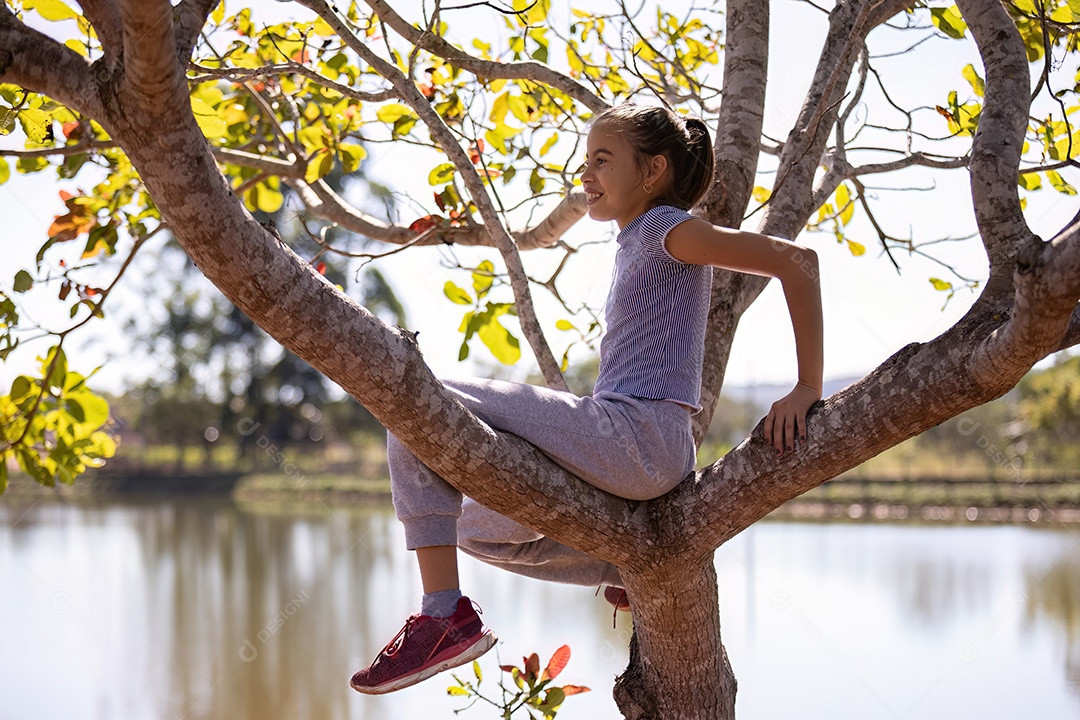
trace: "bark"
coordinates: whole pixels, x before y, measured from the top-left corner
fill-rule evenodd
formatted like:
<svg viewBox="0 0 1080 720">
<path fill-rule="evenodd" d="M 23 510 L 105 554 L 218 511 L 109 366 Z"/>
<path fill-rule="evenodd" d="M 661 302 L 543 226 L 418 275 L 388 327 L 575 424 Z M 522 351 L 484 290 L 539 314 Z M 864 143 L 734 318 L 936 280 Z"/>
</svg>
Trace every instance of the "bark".
<svg viewBox="0 0 1080 720">
<path fill-rule="evenodd" d="M 1017 252 L 1033 238 L 1023 215 L 1016 179 L 1027 125 L 1030 102 L 1030 80 L 1025 48 L 1018 31 L 1001 3 L 996 0 L 959 0 L 958 6 L 978 45 L 986 76 L 985 96 L 969 164 L 972 197 L 978 228 L 990 262 L 990 277 L 983 296 L 986 301 L 1008 304 L 1011 293 L 1011 280 Z"/>
</svg>

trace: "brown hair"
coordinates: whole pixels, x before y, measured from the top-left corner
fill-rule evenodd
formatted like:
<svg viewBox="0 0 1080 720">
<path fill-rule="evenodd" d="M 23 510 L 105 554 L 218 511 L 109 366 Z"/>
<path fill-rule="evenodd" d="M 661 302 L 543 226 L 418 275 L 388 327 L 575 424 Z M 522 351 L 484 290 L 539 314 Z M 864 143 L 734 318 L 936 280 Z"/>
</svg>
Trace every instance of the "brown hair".
<svg viewBox="0 0 1080 720">
<path fill-rule="evenodd" d="M 667 204 L 686 210 L 692 208 L 705 194 L 712 182 L 715 164 L 712 144 L 706 124 L 700 118 L 680 116 L 666 108 L 624 103 L 601 112 L 593 121 L 593 126 L 613 127 L 617 132 L 623 133 L 639 156 L 639 164 L 644 167 L 647 157 L 661 155 L 667 159 L 671 172 L 672 182 L 666 190 L 654 199 L 654 204 Z"/>
</svg>

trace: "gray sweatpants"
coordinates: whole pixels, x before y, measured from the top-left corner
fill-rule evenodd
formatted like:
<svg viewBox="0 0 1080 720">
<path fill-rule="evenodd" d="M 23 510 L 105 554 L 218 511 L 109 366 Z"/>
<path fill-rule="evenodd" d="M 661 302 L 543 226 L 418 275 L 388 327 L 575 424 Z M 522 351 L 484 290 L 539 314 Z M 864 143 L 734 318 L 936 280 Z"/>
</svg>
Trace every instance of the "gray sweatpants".
<svg viewBox="0 0 1080 720">
<path fill-rule="evenodd" d="M 646 500 L 663 495 L 683 480 L 696 464 L 689 409 L 677 403 L 644 399 L 608 392 L 583 397 L 526 384 L 488 380 L 444 382 L 471 412 L 495 429 L 521 436 L 572 474 L 606 492 L 629 499 Z M 618 568 L 548 538 L 473 501 L 462 494 L 417 459 L 392 435 L 388 435 L 388 455 L 393 501 L 398 518 L 404 525 L 407 548 L 454 545 L 484 562 L 534 578 L 581 585 L 620 584 Z"/>
</svg>

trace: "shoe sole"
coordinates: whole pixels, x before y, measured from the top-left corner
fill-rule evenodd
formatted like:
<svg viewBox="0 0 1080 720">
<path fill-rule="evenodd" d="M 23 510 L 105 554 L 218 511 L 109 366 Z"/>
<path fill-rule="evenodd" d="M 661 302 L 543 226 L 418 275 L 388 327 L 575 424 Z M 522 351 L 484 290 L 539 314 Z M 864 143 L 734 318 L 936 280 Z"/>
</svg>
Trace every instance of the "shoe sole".
<svg viewBox="0 0 1080 720">
<path fill-rule="evenodd" d="M 480 657 L 492 648 L 497 643 L 497 637 L 489 631 L 485 634 L 475 643 L 460 654 L 450 658 L 418 672 L 398 679 L 392 682 L 373 687 L 360 687 L 350 682 L 351 687 L 362 694 L 376 695 L 390 693 L 419 683 L 443 671 L 463 665 Z"/>
</svg>

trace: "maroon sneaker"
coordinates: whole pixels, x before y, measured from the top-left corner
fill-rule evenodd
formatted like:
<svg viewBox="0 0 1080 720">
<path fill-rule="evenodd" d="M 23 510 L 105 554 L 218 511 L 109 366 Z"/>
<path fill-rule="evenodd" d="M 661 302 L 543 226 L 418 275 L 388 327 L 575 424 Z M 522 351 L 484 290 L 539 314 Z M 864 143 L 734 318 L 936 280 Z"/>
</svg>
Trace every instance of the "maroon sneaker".
<svg viewBox="0 0 1080 720">
<path fill-rule="evenodd" d="M 385 694 L 416 684 L 442 671 L 462 665 L 483 655 L 497 642 L 496 636 L 483 625 L 471 600 L 463 596 L 458 602 L 457 610 L 452 616 L 444 618 L 415 614 L 409 617 L 404 626 L 379 654 L 370 666 L 354 674 L 351 680 L 352 688 L 364 694 Z"/>
<path fill-rule="evenodd" d="M 606 586 L 604 589 L 604 599 L 613 606 L 616 611 L 630 611 L 631 608 L 627 593 L 623 588 L 614 586 Z"/>
</svg>

